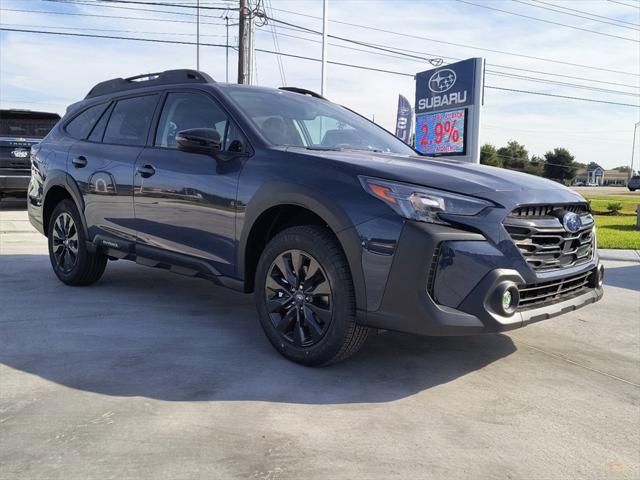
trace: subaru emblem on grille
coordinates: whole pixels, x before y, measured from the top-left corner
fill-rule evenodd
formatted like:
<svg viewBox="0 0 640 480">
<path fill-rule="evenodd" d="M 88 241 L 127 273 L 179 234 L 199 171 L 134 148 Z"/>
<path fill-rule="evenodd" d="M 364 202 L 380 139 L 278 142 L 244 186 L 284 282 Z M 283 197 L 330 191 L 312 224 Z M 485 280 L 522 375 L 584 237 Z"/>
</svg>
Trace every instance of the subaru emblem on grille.
<svg viewBox="0 0 640 480">
<path fill-rule="evenodd" d="M 582 222 L 580 216 L 572 212 L 566 212 L 562 217 L 562 223 L 565 229 L 569 232 L 574 233 L 578 231 L 582 226 Z"/>
</svg>

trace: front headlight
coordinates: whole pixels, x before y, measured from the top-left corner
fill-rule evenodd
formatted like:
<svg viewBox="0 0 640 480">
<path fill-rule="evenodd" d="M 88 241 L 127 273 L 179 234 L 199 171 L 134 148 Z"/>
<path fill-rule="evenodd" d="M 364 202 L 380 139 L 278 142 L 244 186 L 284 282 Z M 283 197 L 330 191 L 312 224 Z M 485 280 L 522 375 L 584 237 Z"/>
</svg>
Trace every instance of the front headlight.
<svg viewBox="0 0 640 480">
<path fill-rule="evenodd" d="M 364 176 L 358 176 L 364 189 L 370 194 L 386 203 L 397 213 L 405 218 L 430 223 L 447 223 L 438 216 L 442 213 L 447 214 L 468 216 L 477 214 L 493 204 L 483 200 L 419 186 Z"/>
</svg>

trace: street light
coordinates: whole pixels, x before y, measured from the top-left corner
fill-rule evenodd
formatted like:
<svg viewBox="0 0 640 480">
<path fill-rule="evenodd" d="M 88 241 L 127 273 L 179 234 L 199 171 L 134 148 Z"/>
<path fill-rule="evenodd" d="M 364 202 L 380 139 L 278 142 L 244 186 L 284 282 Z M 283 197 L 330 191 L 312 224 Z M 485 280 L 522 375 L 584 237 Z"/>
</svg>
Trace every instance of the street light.
<svg viewBox="0 0 640 480">
<path fill-rule="evenodd" d="M 640 121 L 635 124 L 634 129 L 633 140 L 632 145 L 631 166 L 630 165 L 629 179 L 633 176 L 634 158 L 636 138 L 636 132 L 638 128 L 640 125 Z"/>
</svg>

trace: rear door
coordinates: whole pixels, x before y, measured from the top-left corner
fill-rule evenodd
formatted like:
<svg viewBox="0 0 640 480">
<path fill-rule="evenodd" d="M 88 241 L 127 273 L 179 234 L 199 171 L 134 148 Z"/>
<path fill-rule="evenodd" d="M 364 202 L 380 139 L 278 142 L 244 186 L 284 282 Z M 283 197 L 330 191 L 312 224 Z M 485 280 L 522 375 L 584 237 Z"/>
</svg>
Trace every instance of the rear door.
<svg viewBox="0 0 640 480">
<path fill-rule="evenodd" d="M 176 91 L 167 93 L 159 119 L 153 146 L 145 149 L 136 162 L 135 187 L 134 199 L 138 247 L 138 251 L 142 256 L 142 250 L 158 248 L 164 251 L 194 258 L 212 268 L 210 273 L 230 276 L 234 274 L 236 195 L 238 179 L 242 163 L 238 160 L 220 162 L 209 155 L 183 152 L 176 149 L 176 134 L 183 130 L 194 128 L 215 128 L 223 141 L 223 150 L 241 152 L 247 145 L 243 136 L 218 103 L 207 94 L 196 91 Z"/>
<path fill-rule="evenodd" d="M 91 112 L 87 109 L 86 115 L 95 119 L 90 130 L 81 129 L 82 125 L 88 123 L 79 118 L 77 133 L 73 120 L 66 126 L 67 132 L 79 139 L 70 149 L 67 169 L 80 188 L 85 202 L 85 215 L 91 241 L 97 235 L 110 242 L 121 238 L 134 244 L 135 232 L 133 206 L 133 175 L 135 162 L 146 144 L 151 123 L 160 94 L 151 94 L 117 99 L 110 104 L 103 104 L 100 111 Z"/>
</svg>

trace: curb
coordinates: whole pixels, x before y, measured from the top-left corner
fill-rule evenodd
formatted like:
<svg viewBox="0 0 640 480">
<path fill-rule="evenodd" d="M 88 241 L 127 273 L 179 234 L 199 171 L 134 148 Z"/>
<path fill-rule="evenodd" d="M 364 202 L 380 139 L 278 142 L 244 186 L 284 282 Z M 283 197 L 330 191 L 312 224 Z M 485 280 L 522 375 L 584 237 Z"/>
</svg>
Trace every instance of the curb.
<svg viewBox="0 0 640 480">
<path fill-rule="evenodd" d="M 634 250 L 610 249 L 598 249 L 598 255 L 601 259 L 606 260 L 636 262 L 640 263 L 640 251 Z"/>
</svg>

